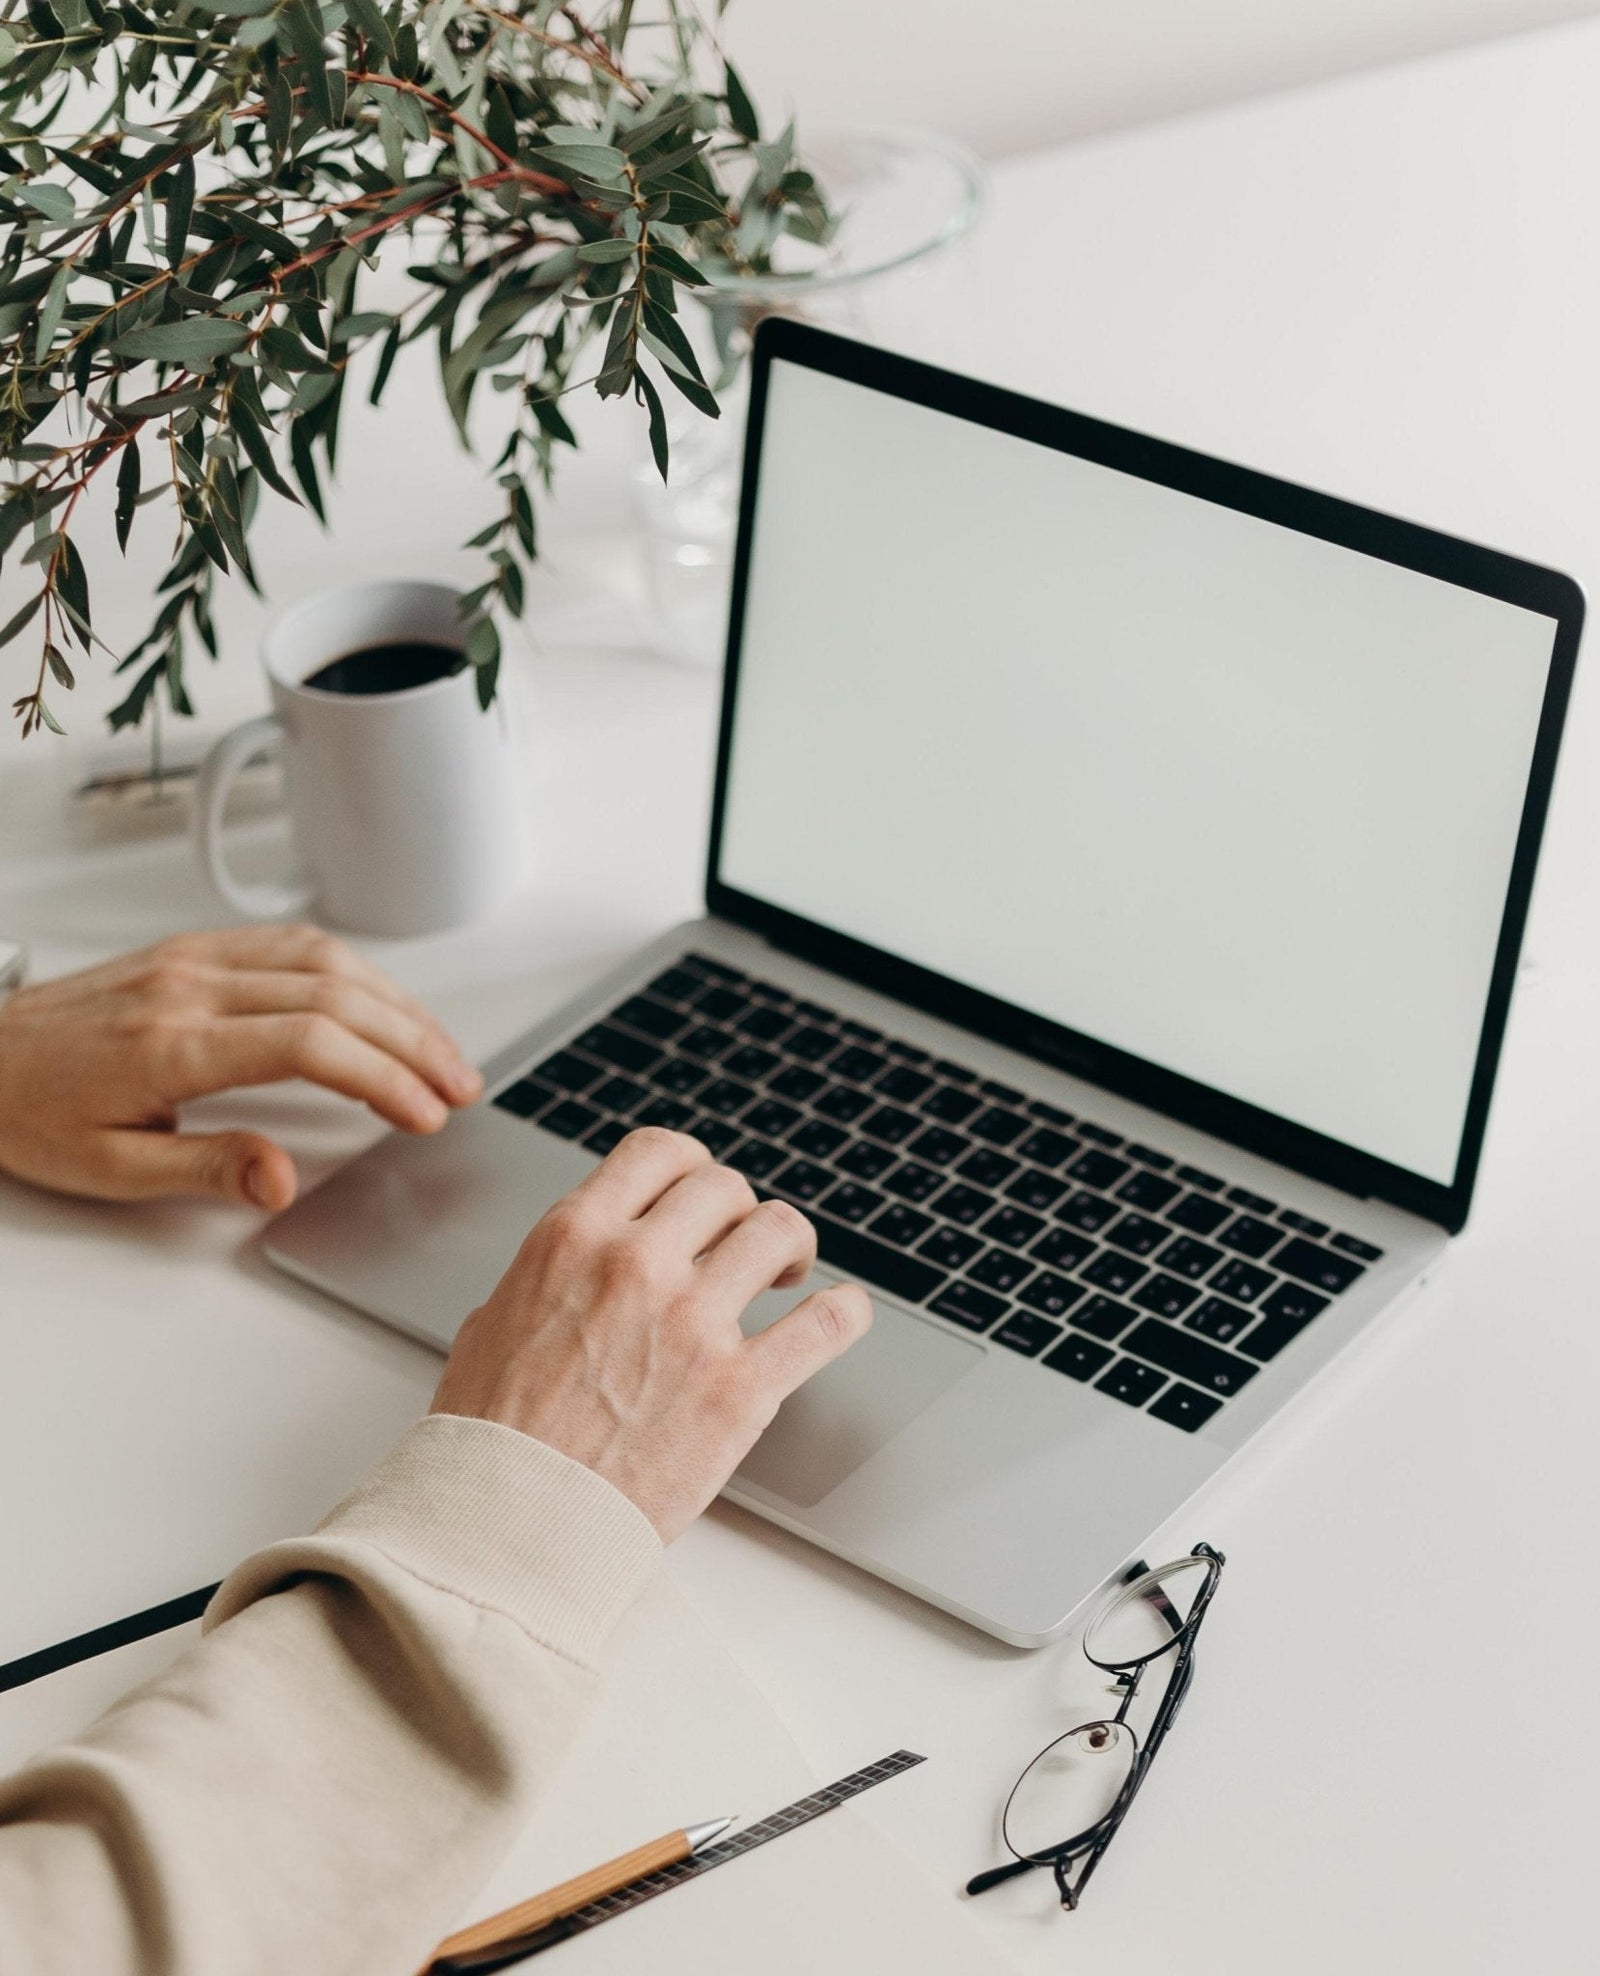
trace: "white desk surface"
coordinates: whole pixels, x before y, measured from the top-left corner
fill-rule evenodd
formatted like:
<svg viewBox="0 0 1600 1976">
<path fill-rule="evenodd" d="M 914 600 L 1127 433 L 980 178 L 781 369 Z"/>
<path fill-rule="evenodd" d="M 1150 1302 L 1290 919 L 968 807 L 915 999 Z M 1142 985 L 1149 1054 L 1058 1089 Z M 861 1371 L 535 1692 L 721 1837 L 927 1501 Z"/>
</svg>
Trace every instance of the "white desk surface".
<svg viewBox="0 0 1600 1976">
<path fill-rule="evenodd" d="M 1064 1919 L 1026 1882 L 983 1903 L 1000 1951 L 1024 1965 L 1133 1975 L 1551 1966 L 1586 1933 L 1595 1705 L 1583 1661 L 1600 1627 L 1592 1532 L 1600 1338 L 1594 1307 L 1600 975 L 1596 697 L 1582 668 L 1473 1221 L 1440 1276 L 1151 1547 L 1157 1554 L 1209 1537 L 1231 1556 L 1183 1720 L 1079 1915 Z M 1006 166 L 960 308 L 899 339 L 1061 401 L 1593 576 L 1600 533 L 1600 26 L 1578 26 Z M 97 1209 L 0 1188 L 0 1660 L 203 1582 L 253 1543 L 314 1517 L 424 1403 L 437 1369 L 428 1353 L 275 1277 L 253 1254 L 250 1216 L 201 1208 Z M 617 570 L 620 466 L 614 443 L 571 474 L 534 614 L 539 650 L 523 672 L 542 860 L 526 906 L 492 927 L 375 951 L 484 1053 L 697 900 L 714 682 L 643 654 Z M 934 1759 L 863 1807 L 951 1884 L 993 1857 L 992 1809 L 1012 1768 L 1052 1733 L 1077 1650 L 1016 1654 L 739 1513 L 719 1507 L 673 1550 L 670 1569 L 777 1706 L 823 1777 L 905 1742 Z M 0 748 L 0 927 L 28 936 L 49 972 L 211 916 L 180 844 L 69 849 L 58 799 L 83 744 Z M 483 496 L 437 420 L 431 385 L 407 380 L 396 409 L 351 436 L 333 546 L 290 518 L 265 563 L 283 598 L 352 570 L 462 569 L 454 548 Z M 235 1107 L 280 1127 L 316 1172 L 372 1135 L 369 1123 L 312 1094 L 276 1093 Z M 211 722 L 255 708 L 253 669 L 243 653 L 199 686 Z M 255 607 L 227 601 L 229 643 L 250 642 Z M 138 565 L 105 599 L 136 616 Z"/>
</svg>

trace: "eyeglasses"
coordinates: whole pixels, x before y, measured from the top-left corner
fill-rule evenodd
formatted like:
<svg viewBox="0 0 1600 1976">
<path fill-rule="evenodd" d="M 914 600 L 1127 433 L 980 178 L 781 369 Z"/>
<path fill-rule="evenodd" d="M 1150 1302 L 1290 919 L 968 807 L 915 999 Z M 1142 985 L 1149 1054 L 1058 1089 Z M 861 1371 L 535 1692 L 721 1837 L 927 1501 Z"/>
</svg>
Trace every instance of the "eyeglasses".
<svg viewBox="0 0 1600 1976">
<path fill-rule="evenodd" d="M 1141 1561 L 1131 1567 L 1119 1589 L 1096 1614 L 1083 1636 L 1083 1652 L 1095 1667 L 1113 1675 L 1120 1700 L 1114 1715 L 1080 1722 L 1041 1750 L 1023 1771 L 1005 1804 L 1001 1834 L 1013 1860 L 970 1879 L 966 1893 L 976 1895 L 1039 1866 L 1051 1866 L 1064 1908 L 1074 1909 L 1140 1788 L 1193 1681 L 1194 1642 L 1214 1594 L 1226 1558 L 1202 1542 L 1187 1556 L 1151 1570 Z M 1128 1719 L 1146 1670 L 1171 1655 L 1164 1689 L 1142 1742 Z"/>
</svg>

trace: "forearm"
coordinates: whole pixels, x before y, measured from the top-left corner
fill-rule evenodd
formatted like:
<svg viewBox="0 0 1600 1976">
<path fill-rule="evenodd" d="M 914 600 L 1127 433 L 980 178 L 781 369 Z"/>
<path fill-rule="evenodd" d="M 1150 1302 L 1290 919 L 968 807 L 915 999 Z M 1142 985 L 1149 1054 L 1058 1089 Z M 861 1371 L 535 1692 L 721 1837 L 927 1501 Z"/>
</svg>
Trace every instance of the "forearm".
<svg viewBox="0 0 1600 1976">
<path fill-rule="evenodd" d="M 0 1975 L 55 1976 L 283 1976 L 408 1976 L 486 1876 L 559 1763 L 596 1687 L 596 1661 L 611 1627 L 653 1567 L 660 1544 L 642 1515 L 600 1479 L 506 1427 L 436 1415 L 412 1430 L 386 1464 L 310 1538 L 273 1546 L 231 1576 L 207 1616 L 207 1637 L 161 1678 L 123 1701 L 88 1732 L 0 1784 Z"/>
</svg>

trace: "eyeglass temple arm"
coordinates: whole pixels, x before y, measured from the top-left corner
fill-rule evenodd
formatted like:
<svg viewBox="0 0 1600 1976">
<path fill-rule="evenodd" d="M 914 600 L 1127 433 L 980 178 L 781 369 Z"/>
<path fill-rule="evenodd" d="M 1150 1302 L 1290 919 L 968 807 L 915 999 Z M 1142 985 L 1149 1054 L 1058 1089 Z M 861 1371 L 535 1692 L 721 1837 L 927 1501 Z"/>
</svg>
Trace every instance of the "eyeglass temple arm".
<svg viewBox="0 0 1600 1976">
<path fill-rule="evenodd" d="M 968 1896 L 978 1895 L 1006 1881 L 1044 1865 L 1052 1864 L 1050 1860 L 1016 1860 L 976 1875 L 966 1883 L 965 1891 Z"/>
</svg>

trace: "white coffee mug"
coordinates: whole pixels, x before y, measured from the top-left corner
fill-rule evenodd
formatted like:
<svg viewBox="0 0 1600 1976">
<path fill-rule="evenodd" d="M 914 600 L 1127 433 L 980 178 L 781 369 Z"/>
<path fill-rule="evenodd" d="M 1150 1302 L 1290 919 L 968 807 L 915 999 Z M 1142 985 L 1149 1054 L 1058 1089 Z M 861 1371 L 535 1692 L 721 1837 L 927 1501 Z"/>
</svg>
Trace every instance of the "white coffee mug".
<svg viewBox="0 0 1600 1976">
<path fill-rule="evenodd" d="M 268 627 L 261 652 L 275 712 L 242 724 L 214 746 L 202 767 L 195 797 L 195 837 L 202 868 L 224 903 L 248 917 L 272 919 L 309 914 L 357 932 L 408 937 L 459 925 L 490 912 L 518 889 L 527 874 L 527 833 L 516 754 L 503 697 L 481 710 L 473 667 L 393 692 L 358 694 L 321 690 L 305 682 L 331 660 L 384 643 L 416 641 L 463 649 L 466 632 L 455 591 L 437 584 L 381 581 L 320 593 L 289 610 Z M 228 790 L 241 769 L 275 742 L 281 745 L 287 799 L 304 885 L 243 884 L 228 869 L 221 840 Z"/>
</svg>

